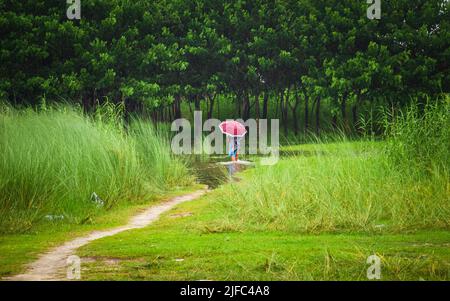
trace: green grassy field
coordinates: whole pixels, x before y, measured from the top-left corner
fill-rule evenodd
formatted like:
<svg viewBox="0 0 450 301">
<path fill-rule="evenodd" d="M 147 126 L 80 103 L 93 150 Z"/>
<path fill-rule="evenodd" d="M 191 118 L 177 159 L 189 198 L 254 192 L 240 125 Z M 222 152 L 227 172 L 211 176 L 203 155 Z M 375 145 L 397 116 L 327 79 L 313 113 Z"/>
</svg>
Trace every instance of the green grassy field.
<svg viewBox="0 0 450 301">
<path fill-rule="evenodd" d="M 401 141 L 411 137 L 403 132 L 394 134 L 384 142 L 365 141 L 353 142 L 339 142 L 305 145 L 289 145 L 281 148 L 287 155 L 274 166 L 259 166 L 241 173 L 241 180 L 223 185 L 201 200 L 183 204 L 163 217 L 159 222 L 147 228 L 99 240 L 82 248 L 78 254 L 86 259 L 82 269 L 82 278 L 86 280 L 112 279 L 157 280 L 367 280 L 367 257 L 374 254 L 381 258 L 382 280 L 450 280 L 450 235 L 448 231 L 450 218 L 449 179 L 445 155 L 446 131 L 440 129 L 427 139 L 441 139 L 444 144 L 429 145 L 424 154 L 417 147 L 413 157 Z M 406 156 L 400 165 L 392 154 L 400 144 Z M 423 168 L 422 164 L 414 164 L 417 158 L 429 161 L 431 168 Z M 417 129 L 423 128 L 419 122 Z"/>
<path fill-rule="evenodd" d="M 326 233 L 313 234 L 276 230 L 237 229 L 229 224 L 221 211 L 217 210 L 218 202 L 216 193 L 212 192 L 201 200 L 185 203 L 168 213 L 157 223 L 144 229 L 122 233 L 116 236 L 102 239 L 82 248 L 78 253 L 83 259 L 81 276 L 83 280 L 199 280 L 203 279 L 214 280 L 367 280 L 366 271 L 369 266 L 366 262 L 368 255 L 376 254 L 382 259 L 381 270 L 381 280 L 448 280 L 450 276 L 450 233 L 444 230 L 414 231 L 390 233 L 381 228 L 370 233 L 360 232 Z"/>
<path fill-rule="evenodd" d="M 131 216 L 135 215 L 141 210 L 164 201 L 171 197 L 185 194 L 202 187 L 198 185 L 193 185 L 189 187 L 170 192 L 166 192 L 162 195 L 154 196 L 148 199 L 143 199 L 138 202 L 132 203 L 128 202 L 119 204 L 111 210 L 94 216 L 90 222 L 82 224 L 66 223 L 61 221 L 41 223 L 34 227 L 32 231 L 28 231 L 24 233 L 6 234 L 0 235 L 0 278 L 17 274 L 25 271 L 27 264 L 38 258 L 39 255 L 48 250 L 74 238 L 85 235 L 93 231 L 108 229 L 126 224 Z"/>
<path fill-rule="evenodd" d="M 282 159 L 273 166 L 258 165 L 239 174 L 240 180 L 223 184 L 200 199 L 182 204 L 164 214 L 160 220 L 146 228 L 128 231 L 92 242 L 77 251 L 82 258 L 82 280 L 197 280 L 201 279 L 222 280 L 367 280 L 367 257 L 374 254 L 381 258 L 381 280 L 450 280 L 450 192 L 449 159 L 450 144 L 448 102 L 443 105 L 427 108 L 420 115 L 413 107 L 386 127 L 386 134 L 383 140 L 362 139 L 353 142 L 342 138 L 301 145 L 289 144 L 282 146 Z M 144 124 L 137 124 L 126 139 L 134 139 L 135 154 L 139 160 L 134 167 L 141 171 L 143 166 L 150 166 L 157 175 L 156 179 L 149 176 L 136 184 L 148 183 L 149 187 L 146 201 L 137 193 L 134 200 L 113 202 L 110 210 L 100 211 L 93 215 L 87 223 L 71 223 L 65 220 L 48 222 L 37 221 L 23 233 L 3 234 L 0 238 L 0 275 L 6 276 L 22 271 L 25 264 L 50 247 L 94 229 L 102 229 L 124 223 L 129 216 L 151 200 L 180 190 L 177 176 L 186 175 L 187 169 L 180 161 L 165 154 L 167 143 Z M 30 175 L 23 172 L 22 180 L 29 179 L 35 188 L 41 181 L 35 172 Z M 47 208 L 58 208 L 58 198 L 54 197 Z M 138 144 L 150 135 L 156 140 L 149 144 Z M 167 185 L 161 190 L 152 189 L 158 181 Z M 3 187 L 11 195 L 22 190 Z M 128 192 L 133 186 L 130 182 L 122 187 Z M 173 164 L 179 169 L 166 166 L 164 162 Z M 16 159 L 18 166 L 27 161 Z M 181 187 L 192 187 L 192 181 Z M 81 122 L 89 127 L 89 120 Z M 98 124 L 90 130 L 98 131 Z M 8 124 L 9 114 L 3 121 Z"/>
</svg>

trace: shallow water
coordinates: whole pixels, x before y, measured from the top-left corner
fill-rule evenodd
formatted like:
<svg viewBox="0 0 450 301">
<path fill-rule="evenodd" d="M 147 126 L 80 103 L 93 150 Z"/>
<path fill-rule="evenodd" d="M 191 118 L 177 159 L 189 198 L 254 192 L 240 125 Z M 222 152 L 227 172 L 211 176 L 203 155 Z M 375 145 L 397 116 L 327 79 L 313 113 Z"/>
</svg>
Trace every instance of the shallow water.
<svg viewBox="0 0 450 301">
<path fill-rule="evenodd" d="M 191 155 L 187 157 L 188 165 L 191 169 L 196 177 L 198 183 L 207 185 L 211 189 L 218 187 L 218 186 L 231 180 L 238 180 L 235 176 L 235 174 L 248 168 L 251 168 L 251 166 L 239 164 L 231 164 L 227 165 L 219 164 L 219 162 L 229 162 L 231 157 L 224 155 L 214 155 L 210 156 L 206 155 Z M 302 156 L 307 157 L 321 155 L 325 155 L 328 153 L 321 151 L 297 150 L 291 150 L 289 151 L 280 151 L 279 153 L 280 157 Z M 251 160 L 261 156 L 259 155 L 247 155 L 247 159 Z"/>
<path fill-rule="evenodd" d="M 239 172 L 249 167 L 249 166 L 238 164 L 223 165 L 218 163 L 230 161 L 230 158 L 226 156 L 213 156 L 197 155 L 193 155 L 189 157 L 188 164 L 194 173 L 197 179 L 198 183 L 207 185 L 211 189 L 218 187 L 218 186 L 231 180 L 236 180 L 234 175 Z"/>
</svg>

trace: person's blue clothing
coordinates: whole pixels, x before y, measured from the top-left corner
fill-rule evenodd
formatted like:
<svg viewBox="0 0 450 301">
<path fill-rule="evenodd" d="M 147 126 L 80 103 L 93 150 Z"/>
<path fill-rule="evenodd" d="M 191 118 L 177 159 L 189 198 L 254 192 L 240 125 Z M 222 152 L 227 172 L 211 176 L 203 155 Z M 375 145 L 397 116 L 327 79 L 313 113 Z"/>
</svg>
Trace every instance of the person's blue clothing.
<svg viewBox="0 0 450 301">
<path fill-rule="evenodd" d="M 229 154 L 230 157 L 236 157 L 239 147 L 239 138 L 237 137 L 233 137 L 233 143 L 230 143 Z"/>
</svg>

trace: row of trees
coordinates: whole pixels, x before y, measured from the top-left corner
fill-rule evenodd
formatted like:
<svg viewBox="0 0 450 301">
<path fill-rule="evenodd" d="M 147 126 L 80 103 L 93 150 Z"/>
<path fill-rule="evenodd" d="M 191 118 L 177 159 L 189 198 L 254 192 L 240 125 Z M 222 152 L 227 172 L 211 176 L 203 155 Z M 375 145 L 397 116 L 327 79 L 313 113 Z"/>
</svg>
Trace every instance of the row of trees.
<svg viewBox="0 0 450 301">
<path fill-rule="evenodd" d="M 289 119 L 296 134 L 300 131 L 299 119 L 303 120 L 303 129 L 308 131 L 314 113 L 315 129 L 320 130 L 320 112 L 326 102 L 333 124 L 350 128 L 349 121 L 356 122 L 359 108 L 373 103 L 399 107 L 413 97 L 422 98 L 448 92 L 449 86 L 450 37 L 448 0 L 410 0 L 382 1 L 381 20 L 369 20 L 366 15 L 368 5 L 365 0 L 285 0 L 281 1 L 181 0 L 81 0 L 81 20 L 67 20 L 65 0 L 30 0 L 14 1 L 0 0 L 0 32 L 1 38 L 0 67 L 0 97 L 14 104 L 35 104 L 42 100 L 79 102 L 87 112 L 93 110 L 97 102 L 123 102 L 127 112 L 151 111 L 155 120 L 180 118 L 181 102 L 189 102 L 198 110 L 202 101 L 207 102 L 207 116 L 211 116 L 219 94 L 233 98 L 235 117 L 267 118 L 269 99 L 274 100 L 286 133 Z M 297 116 L 301 105 L 303 116 Z"/>
</svg>

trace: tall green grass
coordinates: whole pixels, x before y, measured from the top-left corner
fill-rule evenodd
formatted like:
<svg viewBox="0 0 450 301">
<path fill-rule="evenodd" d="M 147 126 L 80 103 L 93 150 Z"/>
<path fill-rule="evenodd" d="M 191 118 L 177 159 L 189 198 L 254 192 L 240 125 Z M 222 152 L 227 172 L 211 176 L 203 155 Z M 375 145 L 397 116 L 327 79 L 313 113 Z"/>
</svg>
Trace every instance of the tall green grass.
<svg viewBox="0 0 450 301">
<path fill-rule="evenodd" d="M 142 165 L 145 170 L 148 174 L 149 178 L 153 180 L 154 186 L 165 190 L 171 187 L 181 186 L 185 186 L 193 183 L 194 179 L 189 173 L 186 167 L 186 161 L 179 157 L 175 158 L 170 148 L 170 127 L 164 124 L 160 124 L 156 129 L 151 123 L 138 119 L 134 119 L 129 129 L 129 134 L 136 142 L 135 146 Z"/>
<path fill-rule="evenodd" d="M 389 116 L 393 121 L 387 123 L 386 132 L 388 138 L 386 146 L 386 153 L 394 164 L 401 167 L 410 173 L 418 175 L 435 176 L 440 173 L 447 175 L 450 173 L 450 158 L 449 154 L 450 144 L 450 96 L 447 96 L 443 101 L 431 102 L 422 107 L 415 104 L 402 111 L 396 116 Z"/>
<path fill-rule="evenodd" d="M 224 229 L 271 229 L 310 233 L 347 231 L 380 232 L 414 231 L 420 229 L 448 229 L 450 225 L 449 128 L 449 107 L 448 102 L 438 105 L 428 106 L 419 114 L 412 107 L 401 117 L 395 119 L 390 123 L 387 131 L 388 135 L 384 142 L 349 142 L 343 137 L 341 143 L 325 144 L 320 143 L 294 148 L 300 155 L 285 157 L 273 166 L 260 166 L 249 172 L 245 180 L 221 188 L 218 192 L 218 208 L 223 218 L 217 221 Z M 307 148 L 308 155 L 301 155 L 301 147 Z"/>
<path fill-rule="evenodd" d="M 94 117 L 86 117 L 76 108 L 65 106 L 50 108 L 43 107 L 38 111 L 30 109 L 15 110 L 7 106 L 2 107 L 0 115 L 0 233 L 26 231 L 39 221 L 51 220 L 55 221 L 81 223 L 86 221 L 94 214 L 112 207 L 120 202 L 132 202 L 150 198 L 176 185 L 188 185 L 192 181 L 184 164 L 172 157 L 167 137 L 155 130 L 151 124 L 138 120 L 133 121 L 128 130 L 124 130 L 118 109 L 109 105 L 99 107 Z M 98 206 L 91 198 L 93 191 L 105 202 L 103 206 Z"/>
</svg>

